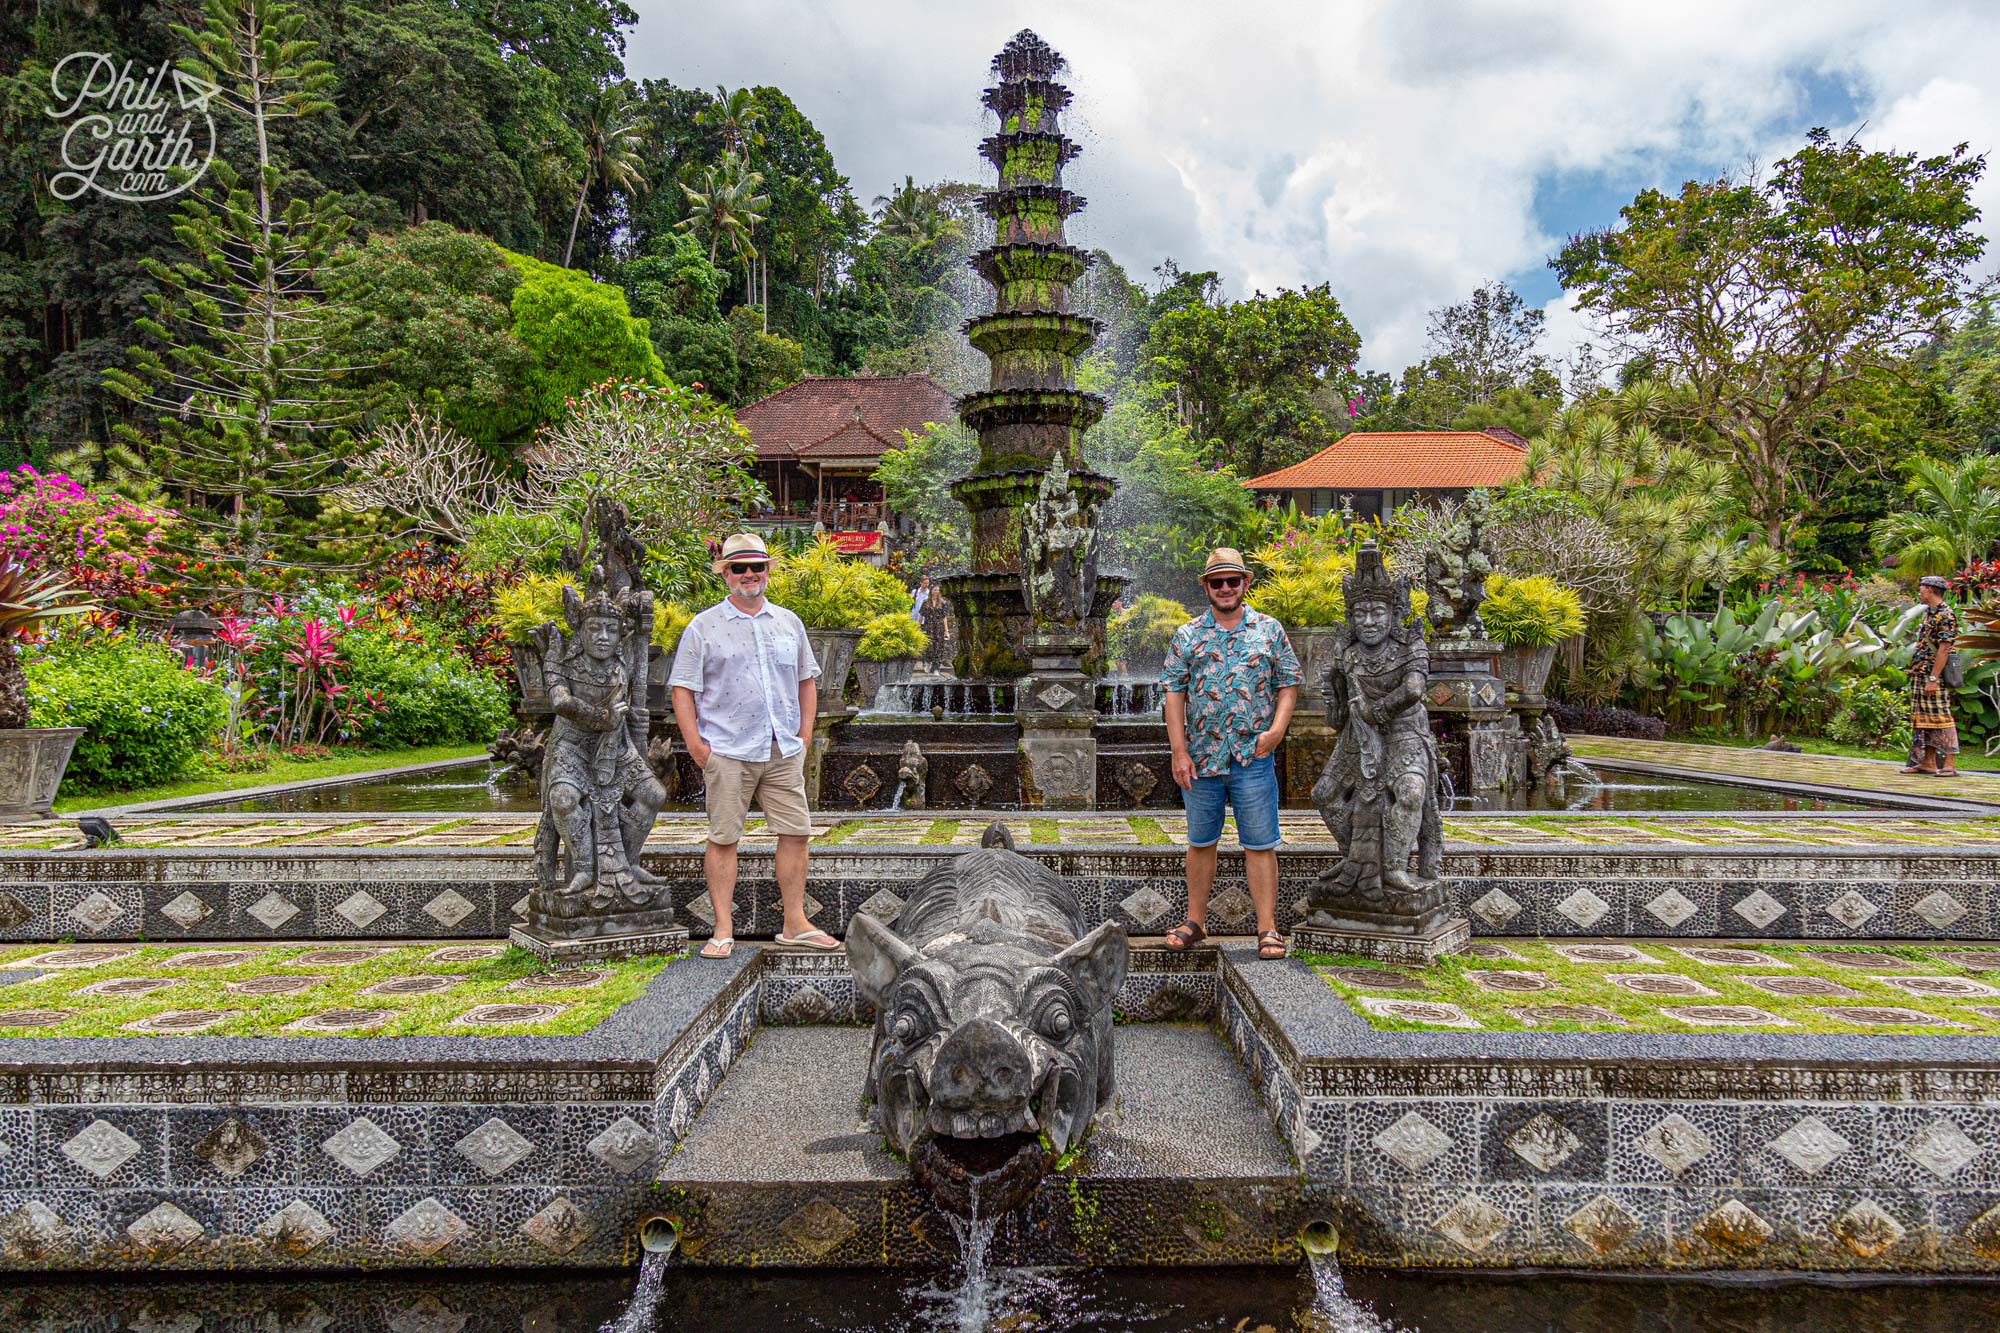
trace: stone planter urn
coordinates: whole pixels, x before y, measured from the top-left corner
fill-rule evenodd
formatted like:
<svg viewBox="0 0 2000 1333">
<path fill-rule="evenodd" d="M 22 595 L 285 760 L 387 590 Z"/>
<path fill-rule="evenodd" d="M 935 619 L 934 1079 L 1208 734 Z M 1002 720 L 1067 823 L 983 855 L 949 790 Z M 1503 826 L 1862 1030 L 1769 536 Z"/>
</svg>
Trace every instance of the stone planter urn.
<svg viewBox="0 0 2000 1333">
<path fill-rule="evenodd" d="M 0 729 L 0 818 L 50 817 L 52 804 L 76 742 L 86 729 L 78 727 Z"/>
<path fill-rule="evenodd" d="M 872 707 L 882 686 L 904 683 L 911 679 L 918 658 L 901 657 L 877 661 L 856 659 L 853 670 L 862 708 Z"/>
<path fill-rule="evenodd" d="M 1499 655 L 1500 676 L 1506 688 L 1518 696 L 1522 703 L 1532 708 L 1544 707 L 1546 682 L 1551 672 L 1557 650 L 1555 644 L 1536 647 L 1506 646 Z"/>
<path fill-rule="evenodd" d="M 818 695 L 818 717 L 823 718 L 847 715 L 843 695 L 844 686 L 855 661 L 855 652 L 863 632 L 858 629 L 807 628 L 808 639 L 821 670 Z"/>
<path fill-rule="evenodd" d="M 1285 631 L 1299 660 L 1303 676 L 1296 709 L 1323 712 L 1325 708 L 1321 679 L 1323 669 L 1339 631 L 1338 627 L 1322 626 L 1287 626 Z"/>
</svg>

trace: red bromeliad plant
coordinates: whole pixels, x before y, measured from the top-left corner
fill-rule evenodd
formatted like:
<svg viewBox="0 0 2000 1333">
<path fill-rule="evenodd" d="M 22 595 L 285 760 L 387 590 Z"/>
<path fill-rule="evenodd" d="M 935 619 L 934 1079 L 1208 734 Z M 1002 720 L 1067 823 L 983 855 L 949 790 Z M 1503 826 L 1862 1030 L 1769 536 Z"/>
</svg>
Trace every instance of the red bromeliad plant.
<svg viewBox="0 0 2000 1333">
<path fill-rule="evenodd" d="M 280 748 L 337 743 L 354 734 L 364 713 L 380 710 L 382 702 L 371 694 L 353 689 L 343 677 L 348 665 L 340 643 L 346 629 L 338 616 L 331 621 L 290 611 L 280 599 L 271 600 L 271 614 L 260 622 L 261 635 L 240 626 L 230 632 L 245 645 L 241 652 L 245 703 L 254 698 L 269 743 Z"/>
<path fill-rule="evenodd" d="M 522 577 L 518 566 L 482 573 L 468 569 L 461 553 L 418 543 L 394 554 L 368 586 L 391 633 L 400 639 L 429 638 L 426 629 L 451 637 L 453 648 L 503 684 L 509 679 L 510 652 L 504 634 L 491 623 L 495 592 Z"/>
<path fill-rule="evenodd" d="M 34 574 L 15 565 L 0 566 L 0 730 L 16 730 L 30 726 L 26 682 L 16 649 L 16 640 L 31 637 L 56 619 L 98 611 L 97 604 L 76 598 L 73 586 L 53 573 Z"/>
</svg>

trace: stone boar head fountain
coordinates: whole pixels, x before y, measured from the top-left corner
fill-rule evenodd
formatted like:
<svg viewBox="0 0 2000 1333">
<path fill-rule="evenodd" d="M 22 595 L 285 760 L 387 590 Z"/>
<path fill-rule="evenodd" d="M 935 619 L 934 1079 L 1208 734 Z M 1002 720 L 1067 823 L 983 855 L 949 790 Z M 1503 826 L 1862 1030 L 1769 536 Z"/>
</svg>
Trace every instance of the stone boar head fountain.
<svg viewBox="0 0 2000 1333">
<path fill-rule="evenodd" d="M 1082 906 L 1068 882 L 1044 865 L 1015 853 L 1007 829 L 995 823 L 975 850 L 926 876 L 888 926 L 859 915 L 849 925 L 846 946 L 858 991 L 876 1006 L 877 1018 L 865 1088 L 882 1134 L 910 1163 L 915 1180 L 939 1206 L 957 1214 L 1005 1212 L 1024 1203 L 1056 1158 L 1083 1140 L 1097 1111 L 1113 1093 L 1112 1006 L 1127 968 L 1128 946 L 1122 925 L 1109 921 L 1086 933 Z"/>
</svg>

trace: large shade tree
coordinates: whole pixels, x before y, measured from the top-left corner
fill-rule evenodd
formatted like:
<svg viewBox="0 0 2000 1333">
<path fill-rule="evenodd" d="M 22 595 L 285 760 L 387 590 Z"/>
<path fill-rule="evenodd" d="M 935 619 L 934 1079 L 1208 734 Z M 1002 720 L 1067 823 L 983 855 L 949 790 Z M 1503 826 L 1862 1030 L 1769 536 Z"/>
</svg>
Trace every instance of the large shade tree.
<svg viewBox="0 0 2000 1333">
<path fill-rule="evenodd" d="M 1985 164 L 1964 145 L 1934 157 L 1867 149 L 1815 129 L 1801 151 L 1777 163 L 1768 181 L 1688 182 L 1676 196 L 1648 189 L 1621 211 L 1623 226 L 1576 237 L 1551 263 L 1565 284 L 1627 354 L 1646 357 L 1692 391 L 1687 404 L 1715 433 L 1740 470 L 1746 511 L 1774 547 L 1783 546 L 1812 508 L 1811 475 L 1800 463 L 1810 450 L 1840 447 L 1833 429 L 1842 407 L 1872 379 L 1901 373 L 1911 353 L 1948 330 L 1969 294 L 1971 272 L 1985 245 L 1969 195 Z"/>
</svg>

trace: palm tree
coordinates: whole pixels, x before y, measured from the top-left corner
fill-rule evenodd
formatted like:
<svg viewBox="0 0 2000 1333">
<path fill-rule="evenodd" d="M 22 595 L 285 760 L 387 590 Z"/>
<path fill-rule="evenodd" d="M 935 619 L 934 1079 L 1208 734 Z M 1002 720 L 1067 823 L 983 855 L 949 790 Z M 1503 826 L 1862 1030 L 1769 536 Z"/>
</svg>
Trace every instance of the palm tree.
<svg viewBox="0 0 2000 1333">
<path fill-rule="evenodd" d="M 763 145 L 765 139 L 758 128 L 760 109 L 754 95 L 750 90 L 740 88 L 732 92 L 718 84 L 716 102 L 697 113 L 696 123 L 715 127 L 721 136 L 725 157 L 736 155 L 747 156 L 745 148 Z"/>
<path fill-rule="evenodd" d="M 1909 574 L 1948 574 L 1989 557 L 2000 544 L 2000 456 L 1979 455 L 1954 465 L 1919 456 L 1909 464 L 1913 508 L 1886 517 L 1875 525 L 1873 540 L 1877 552 L 1893 559 L 1898 569 Z"/>
<path fill-rule="evenodd" d="M 734 255 L 742 259 L 757 255 L 752 239 L 755 224 L 764 219 L 763 209 L 769 206 L 769 197 L 756 192 L 763 181 L 760 173 L 743 169 L 740 159 L 728 155 L 720 165 L 704 168 L 699 188 L 683 183 L 681 187 L 689 203 L 689 214 L 676 227 L 698 234 L 705 232 L 709 243 L 708 257 L 713 264 L 722 241 L 727 240 Z"/>
<path fill-rule="evenodd" d="M 904 185 L 892 195 L 877 196 L 873 202 L 878 229 L 884 234 L 919 240 L 936 226 L 936 203 L 915 186 L 912 176 L 906 175 Z"/>
<path fill-rule="evenodd" d="M 593 182 L 601 182 L 610 188 L 636 192 L 645 187 L 640 150 L 645 131 L 644 112 L 632 102 L 629 85 L 614 82 L 601 88 L 576 127 L 585 143 L 586 169 L 578 193 L 562 264 L 568 268 L 587 194 Z"/>
</svg>

